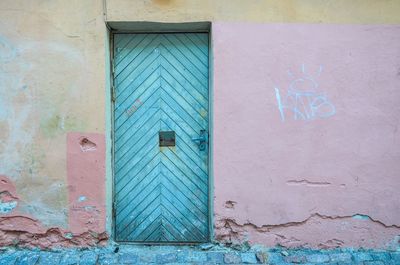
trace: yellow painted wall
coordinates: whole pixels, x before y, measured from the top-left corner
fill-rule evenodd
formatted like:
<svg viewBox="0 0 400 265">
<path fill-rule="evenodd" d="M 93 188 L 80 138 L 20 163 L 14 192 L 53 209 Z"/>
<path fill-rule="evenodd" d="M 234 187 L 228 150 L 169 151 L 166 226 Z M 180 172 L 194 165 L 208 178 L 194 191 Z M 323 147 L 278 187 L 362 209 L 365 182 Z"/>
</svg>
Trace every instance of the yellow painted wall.
<svg viewBox="0 0 400 265">
<path fill-rule="evenodd" d="M 171 22 L 194 21 L 237 21 L 260 22 L 280 22 L 321 23 L 348 23 L 365 24 L 400 23 L 400 0 L 143 0 L 106 0 L 107 12 L 107 19 L 110 21 L 148 21 Z"/>
<path fill-rule="evenodd" d="M 66 134 L 71 131 L 90 132 L 104 132 L 105 128 L 105 37 L 106 29 L 103 18 L 101 1 L 97 0 L 48 1 L 14 0 L 1 0 L 0 5 L 0 174 L 8 177 L 16 187 L 21 201 L 18 207 L 23 212 L 35 217 L 45 225 L 66 227 L 68 215 L 68 194 L 66 166 Z"/>
</svg>

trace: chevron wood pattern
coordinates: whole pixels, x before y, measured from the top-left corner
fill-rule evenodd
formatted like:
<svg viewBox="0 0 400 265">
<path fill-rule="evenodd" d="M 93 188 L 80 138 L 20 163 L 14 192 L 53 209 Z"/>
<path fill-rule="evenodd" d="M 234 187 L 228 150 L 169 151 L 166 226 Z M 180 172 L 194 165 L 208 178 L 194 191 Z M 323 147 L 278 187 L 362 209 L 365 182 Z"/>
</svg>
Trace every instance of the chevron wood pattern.
<svg viewBox="0 0 400 265">
<path fill-rule="evenodd" d="M 200 130 L 208 130 L 208 34 L 198 33 L 164 34 L 114 34 L 114 83 L 116 91 L 114 106 L 114 167 L 115 233 L 117 241 L 136 242 L 205 242 L 209 239 L 208 180 L 208 146 L 205 151 L 200 151 L 199 147 L 191 138 L 199 136 Z M 172 147 L 159 147 L 159 131 L 175 131 L 176 145 Z"/>
</svg>

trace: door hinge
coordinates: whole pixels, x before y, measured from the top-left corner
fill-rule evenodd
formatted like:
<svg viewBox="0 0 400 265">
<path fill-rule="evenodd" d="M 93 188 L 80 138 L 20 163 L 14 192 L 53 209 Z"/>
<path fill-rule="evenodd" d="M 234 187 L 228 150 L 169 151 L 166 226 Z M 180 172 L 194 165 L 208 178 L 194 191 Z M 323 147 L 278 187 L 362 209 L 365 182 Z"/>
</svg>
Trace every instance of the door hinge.
<svg viewBox="0 0 400 265">
<path fill-rule="evenodd" d="M 115 70 L 114 57 L 113 59 L 114 55 L 113 54 L 110 60 L 111 70 L 112 77 L 114 77 Z"/>
<path fill-rule="evenodd" d="M 115 102 L 116 97 L 115 93 L 115 89 L 116 88 L 112 87 L 112 93 L 111 98 L 112 96 L 111 100 L 112 98 L 112 102 Z"/>
<path fill-rule="evenodd" d="M 116 216 L 116 206 L 114 201 L 112 208 L 112 217 L 115 218 Z"/>
</svg>

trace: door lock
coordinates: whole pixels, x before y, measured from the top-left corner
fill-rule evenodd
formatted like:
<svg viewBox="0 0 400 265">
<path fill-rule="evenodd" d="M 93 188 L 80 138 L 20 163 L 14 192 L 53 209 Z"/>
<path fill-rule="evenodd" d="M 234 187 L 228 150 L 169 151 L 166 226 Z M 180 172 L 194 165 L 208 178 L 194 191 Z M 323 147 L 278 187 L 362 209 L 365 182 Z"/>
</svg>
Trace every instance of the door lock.
<svg viewBox="0 0 400 265">
<path fill-rule="evenodd" d="M 192 140 L 199 146 L 199 150 L 202 151 L 206 150 L 206 147 L 208 143 L 208 132 L 207 134 L 206 130 L 200 130 L 200 134 L 199 137 L 193 137 Z"/>
</svg>

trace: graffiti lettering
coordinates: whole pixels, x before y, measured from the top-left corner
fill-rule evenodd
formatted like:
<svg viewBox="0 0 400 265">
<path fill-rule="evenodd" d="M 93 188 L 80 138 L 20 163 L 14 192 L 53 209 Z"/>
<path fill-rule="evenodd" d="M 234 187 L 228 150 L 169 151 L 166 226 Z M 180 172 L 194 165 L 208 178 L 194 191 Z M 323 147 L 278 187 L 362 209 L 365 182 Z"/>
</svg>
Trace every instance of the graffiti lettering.
<svg viewBox="0 0 400 265">
<path fill-rule="evenodd" d="M 295 79 L 291 82 L 287 91 L 283 96 L 279 88 L 275 87 L 275 94 L 282 122 L 286 121 L 289 111 L 294 120 L 313 120 L 319 118 L 327 118 L 333 116 L 336 112 L 335 106 L 330 101 L 326 94 L 320 91 L 319 92 L 318 84 L 313 77 L 305 73 L 305 69 L 303 64 L 302 71 L 304 77 Z M 321 66 L 319 74 L 323 71 Z M 289 72 L 292 77 L 293 75 Z"/>
</svg>

